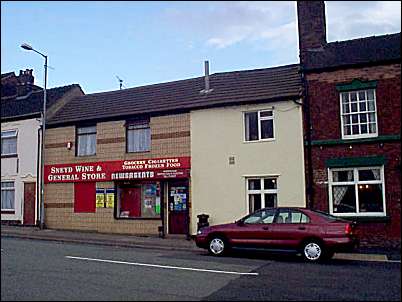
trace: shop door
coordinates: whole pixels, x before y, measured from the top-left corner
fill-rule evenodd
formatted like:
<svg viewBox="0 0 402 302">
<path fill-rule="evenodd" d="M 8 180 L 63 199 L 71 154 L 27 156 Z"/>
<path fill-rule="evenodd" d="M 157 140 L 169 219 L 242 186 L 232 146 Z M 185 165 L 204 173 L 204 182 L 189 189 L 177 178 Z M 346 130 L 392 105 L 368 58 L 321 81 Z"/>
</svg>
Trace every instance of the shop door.
<svg viewBox="0 0 402 302">
<path fill-rule="evenodd" d="M 24 183 L 24 211 L 23 224 L 26 225 L 34 225 L 35 223 L 35 196 L 36 198 L 35 190 L 36 184 L 37 183 L 34 182 L 30 183 Z"/>
<path fill-rule="evenodd" d="M 171 183 L 168 187 L 168 222 L 169 226 L 168 231 L 169 234 L 187 234 L 188 230 L 188 185 L 185 183 Z"/>
<path fill-rule="evenodd" d="M 141 187 L 124 187 L 126 188 L 122 188 L 121 195 L 121 208 L 120 210 L 123 215 L 123 217 L 140 217 L 141 215 Z"/>
</svg>

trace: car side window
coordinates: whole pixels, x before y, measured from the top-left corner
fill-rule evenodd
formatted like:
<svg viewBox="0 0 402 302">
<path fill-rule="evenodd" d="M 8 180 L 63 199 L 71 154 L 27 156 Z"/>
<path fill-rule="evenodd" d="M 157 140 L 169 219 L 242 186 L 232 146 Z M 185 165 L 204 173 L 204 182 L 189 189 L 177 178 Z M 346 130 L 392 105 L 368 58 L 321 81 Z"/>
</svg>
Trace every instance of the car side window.
<svg viewBox="0 0 402 302">
<path fill-rule="evenodd" d="M 278 215 L 276 219 L 276 223 L 290 223 L 294 224 L 301 223 L 307 223 L 310 221 L 309 220 L 308 216 L 303 213 L 300 212 L 295 210 L 280 210 Z"/>
<path fill-rule="evenodd" d="M 247 217 L 244 221 L 245 224 L 268 224 L 273 222 L 274 221 L 275 211 L 273 210 L 261 210 L 254 213 Z"/>
</svg>

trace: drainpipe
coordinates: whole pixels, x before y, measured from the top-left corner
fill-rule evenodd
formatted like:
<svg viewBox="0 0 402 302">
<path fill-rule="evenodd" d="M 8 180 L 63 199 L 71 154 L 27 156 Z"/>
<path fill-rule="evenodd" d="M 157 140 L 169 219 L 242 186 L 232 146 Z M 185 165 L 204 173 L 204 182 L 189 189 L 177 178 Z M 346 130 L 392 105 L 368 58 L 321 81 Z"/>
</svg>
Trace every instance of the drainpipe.
<svg viewBox="0 0 402 302">
<path fill-rule="evenodd" d="M 311 209 L 314 207 L 314 186 L 312 160 L 312 155 L 311 134 L 312 130 L 311 119 L 310 104 L 308 88 L 308 82 L 305 73 L 303 64 L 301 62 L 300 66 L 300 70 L 302 82 L 303 90 L 304 108 L 306 124 L 306 130 L 307 152 L 307 170 L 308 174 L 307 185 L 307 207 Z"/>
<path fill-rule="evenodd" d="M 36 225 L 38 225 L 39 227 L 40 222 L 39 218 L 39 214 L 40 204 L 39 205 L 40 198 L 38 198 L 40 195 L 40 185 L 39 187 L 40 182 L 37 180 L 39 180 L 40 170 L 40 156 L 41 136 L 41 127 L 39 127 L 37 131 L 37 143 L 38 141 L 37 148 L 37 168 L 36 187 Z"/>
</svg>

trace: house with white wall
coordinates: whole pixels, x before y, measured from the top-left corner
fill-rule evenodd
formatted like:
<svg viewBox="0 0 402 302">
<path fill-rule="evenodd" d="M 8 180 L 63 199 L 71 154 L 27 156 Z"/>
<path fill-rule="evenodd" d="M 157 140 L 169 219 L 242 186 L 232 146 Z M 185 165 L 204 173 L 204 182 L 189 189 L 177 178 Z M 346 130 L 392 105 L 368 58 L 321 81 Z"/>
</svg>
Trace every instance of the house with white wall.
<svg viewBox="0 0 402 302">
<path fill-rule="evenodd" d="M 35 85 L 32 70 L 27 69 L 16 76 L 13 72 L 2 74 L 1 79 L 1 219 L 2 223 L 7 223 L 29 225 L 35 225 L 39 218 L 40 182 L 41 118 L 41 114 L 43 106 L 43 89 Z M 50 117 L 74 96 L 85 94 L 77 84 L 49 89 L 47 93 L 47 113 Z"/>
</svg>

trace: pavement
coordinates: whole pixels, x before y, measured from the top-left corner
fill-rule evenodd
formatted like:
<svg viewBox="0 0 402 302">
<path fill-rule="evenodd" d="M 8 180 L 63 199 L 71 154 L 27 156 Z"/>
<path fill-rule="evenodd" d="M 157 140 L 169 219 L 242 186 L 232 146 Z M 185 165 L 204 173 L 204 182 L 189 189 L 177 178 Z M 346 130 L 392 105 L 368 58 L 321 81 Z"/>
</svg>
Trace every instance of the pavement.
<svg viewBox="0 0 402 302">
<path fill-rule="evenodd" d="M 156 236 L 139 236 L 127 235 L 109 234 L 92 232 L 46 229 L 41 229 L 37 227 L 17 226 L 1 225 L 1 237 L 5 237 L 29 239 L 43 240 L 73 243 L 79 243 L 136 248 L 159 249 L 181 251 L 201 251 L 196 246 L 194 240 L 181 237 L 168 236 L 164 238 Z M 335 253 L 334 259 L 369 261 L 384 261 L 401 262 L 401 253 L 400 249 L 394 249 L 378 247 L 361 247 L 352 253 Z"/>
</svg>

